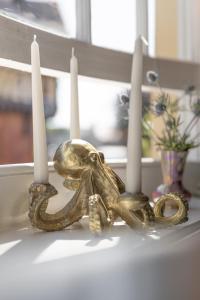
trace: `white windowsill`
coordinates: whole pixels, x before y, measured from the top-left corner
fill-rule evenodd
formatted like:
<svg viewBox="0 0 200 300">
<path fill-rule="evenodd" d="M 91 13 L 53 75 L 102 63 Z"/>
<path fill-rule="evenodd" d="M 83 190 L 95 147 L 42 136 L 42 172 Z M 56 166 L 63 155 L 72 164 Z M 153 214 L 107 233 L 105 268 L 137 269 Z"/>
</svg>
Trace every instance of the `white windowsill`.
<svg viewBox="0 0 200 300">
<path fill-rule="evenodd" d="M 0 165 L 0 177 L 1 177 L 20 174 L 32 174 L 33 172 L 33 167 L 34 167 L 33 163 L 25 163 L 23 164 L 10 164 Z M 125 168 L 127 159 L 110 159 L 106 161 L 111 167 L 116 168 Z M 147 167 L 156 166 L 160 164 L 160 162 L 158 161 L 156 161 L 151 158 L 143 158 L 142 161 L 142 166 Z M 53 162 L 49 162 L 48 164 L 49 168 L 49 172 L 54 172 Z"/>
<path fill-rule="evenodd" d="M 86 299 L 96 299 L 127 300 L 131 299 L 150 300 L 161 299 L 158 295 L 162 295 L 162 300 L 170 299 L 185 299 L 196 300 L 199 290 L 198 279 L 200 275 L 199 261 L 200 235 L 200 204 L 197 199 L 192 199 L 189 222 L 176 226 L 169 227 L 155 226 L 148 230 L 139 231 L 130 229 L 121 223 L 117 223 L 112 230 L 99 237 L 95 237 L 89 232 L 87 222 L 81 221 L 72 228 L 57 232 L 45 233 L 32 228 L 29 223 L 1 232 L 0 243 L 0 264 L 1 272 L 0 279 L 1 295 L 2 299 L 16 300 L 37 299 L 53 299 L 59 295 L 59 300 Z M 184 298 L 185 292 L 188 298 Z M 162 292 L 166 289 L 167 293 Z"/>
</svg>

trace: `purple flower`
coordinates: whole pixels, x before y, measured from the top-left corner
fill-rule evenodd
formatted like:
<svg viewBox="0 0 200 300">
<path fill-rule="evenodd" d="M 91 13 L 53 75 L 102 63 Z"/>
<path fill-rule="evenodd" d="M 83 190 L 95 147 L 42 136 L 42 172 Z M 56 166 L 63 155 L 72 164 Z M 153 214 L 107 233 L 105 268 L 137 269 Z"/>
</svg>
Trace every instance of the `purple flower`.
<svg viewBox="0 0 200 300">
<path fill-rule="evenodd" d="M 124 106 L 127 106 L 128 108 L 129 104 L 130 99 L 128 95 L 122 94 L 120 97 L 120 104 Z"/>
<path fill-rule="evenodd" d="M 151 84 L 153 84 L 157 83 L 157 82 L 159 78 L 158 72 L 157 74 L 155 71 L 150 71 L 152 70 L 148 71 L 147 70 L 146 77 L 147 81 Z"/>
<path fill-rule="evenodd" d="M 163 103 L 157 103 L 155 106 L 155 113 L 158 117 L 159 116 L 166 112 L 167 106 Z"/>
<path fill-rule="evenodd" d="M 169 99 L 169 95 L 164 93 L 160 94 L 158 98 L 151 107 L 152 107 L 152 111 L 155 115 L 160 116 L 164 114 L 167 110 L 168 103 Z"/>
</svg>

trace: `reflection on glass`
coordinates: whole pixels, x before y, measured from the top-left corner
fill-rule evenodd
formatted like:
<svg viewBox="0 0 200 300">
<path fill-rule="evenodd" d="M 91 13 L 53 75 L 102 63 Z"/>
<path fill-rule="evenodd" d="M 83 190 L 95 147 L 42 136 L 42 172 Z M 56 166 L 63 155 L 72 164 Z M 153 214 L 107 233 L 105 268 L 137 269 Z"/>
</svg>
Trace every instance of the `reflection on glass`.
<svg viewBox="0 0 200 300">
<path fill-rule="evenodd" d="M 76 1 L 72 0 L 0 0 L 0 13 L 10 16 L 25 22 L 32 25 L 41 27 L 50 31 L 61 33 L 66 35 L 69 37 L 75 37 L 75 7 Z"/>
</svg>

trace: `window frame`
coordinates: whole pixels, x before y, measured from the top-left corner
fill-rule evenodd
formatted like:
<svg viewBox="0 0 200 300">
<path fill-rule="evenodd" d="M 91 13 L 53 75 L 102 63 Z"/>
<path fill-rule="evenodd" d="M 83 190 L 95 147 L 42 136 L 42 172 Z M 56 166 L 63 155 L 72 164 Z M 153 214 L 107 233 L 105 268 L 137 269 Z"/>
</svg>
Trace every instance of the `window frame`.
<svg viewBox="0 0 200 300">
<path fill-rule="evenodd" d="M 72 47 L 76 48 L 76 54 L 79 61 L 79 74 L 84 76 L 120 82 L 130 82 L 131 74 L 131 70 L 132 54 L 105 48 L 95 46 L 86 42 L 68 38 L 64 36 L 49 32 L 6 16 L 0 14 L 0 40 L 3 41 L 0 45 L 0 66 L 4 66 L 8 65 L 11 68 L 22 69 L 30 72 L 30 46 L 35 33 L 40 46 L 41 62 L 41 67 L 50 75 L 55 76 L 56 72 L 63 72 L 65 73 L 70 71 L 70 60 Z M 147 70 L 154 69 L 159 69 L 162 87 L 172 89 L 182 89 L 191 84 L 197 86 L 199 82 L 200 65 L 196 63 L 180 61 L 181 60 L 172 60 L 161 58 L 155 58 L 145 55 L 144 60 L 143 84 L 148 86 L 145 75 Z"/>
</svg>

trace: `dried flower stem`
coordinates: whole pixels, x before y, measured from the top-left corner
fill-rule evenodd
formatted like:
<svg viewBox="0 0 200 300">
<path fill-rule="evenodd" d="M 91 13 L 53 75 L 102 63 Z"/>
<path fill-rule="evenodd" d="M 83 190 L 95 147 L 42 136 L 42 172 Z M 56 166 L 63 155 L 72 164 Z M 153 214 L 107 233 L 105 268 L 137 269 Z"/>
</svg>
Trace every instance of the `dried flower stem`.
<svg viewBox="0 0 200 300">
<path fill-rule="evenodd" d="M 196 122 L 196 120 L 199 121 L 199 120 L 196 115 L 194 115 L 190 122 L 188 124 L 184 131 L 183 135 L 186 136 L 188 132 L 188 129 L 190 133 L 191 131 L 196 124 L 195 120 Z"/>
</svg>

